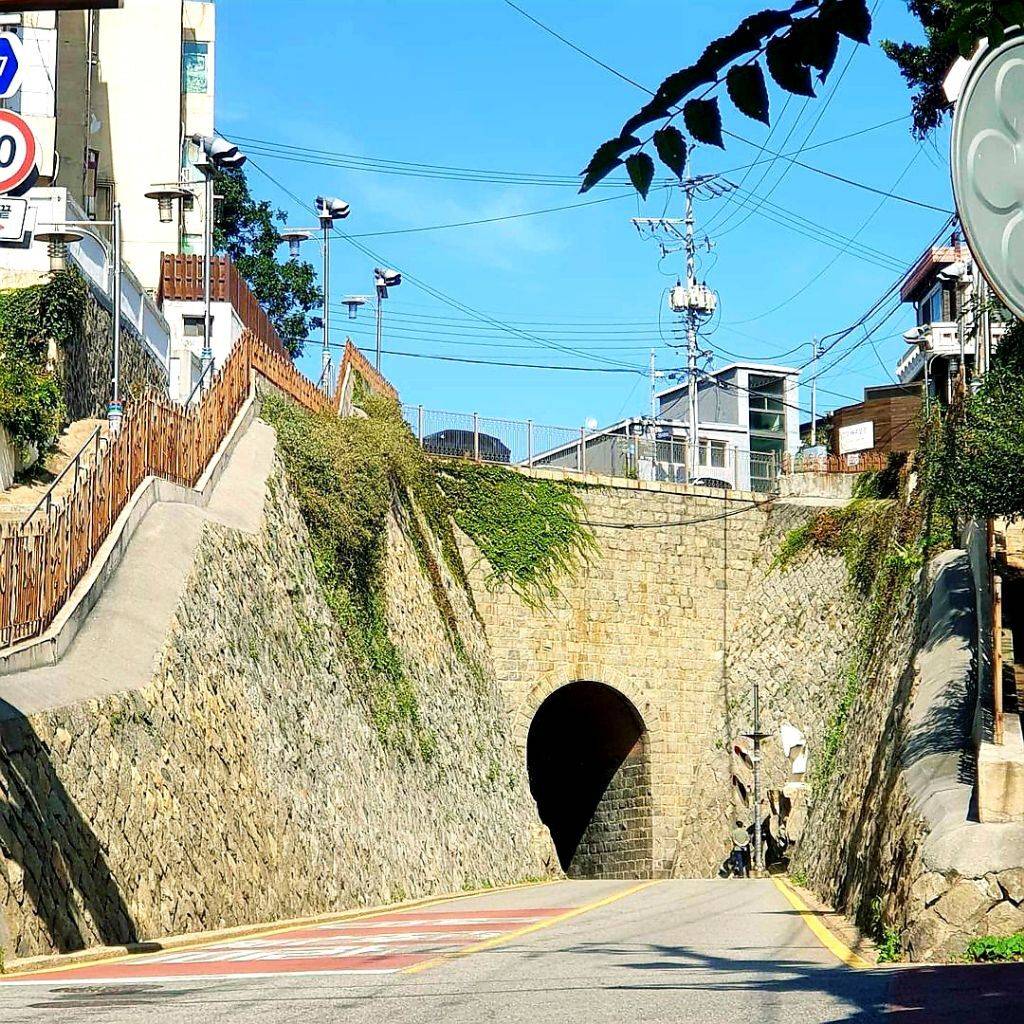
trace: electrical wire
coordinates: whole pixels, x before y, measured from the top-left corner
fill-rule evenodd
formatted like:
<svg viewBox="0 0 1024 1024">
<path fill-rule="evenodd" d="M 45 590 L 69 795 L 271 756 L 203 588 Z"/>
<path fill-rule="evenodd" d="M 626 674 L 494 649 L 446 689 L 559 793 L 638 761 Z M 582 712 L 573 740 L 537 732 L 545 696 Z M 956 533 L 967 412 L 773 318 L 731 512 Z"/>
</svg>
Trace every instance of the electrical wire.
<svg viewBox="0 0 1024 1024">
<path fill-rule="evenodd" d="M 585 351 L 555 342 L 521 330 L 480 312 L 430 285 L 413 274 L 396 267 L 403 275 L 403 279 L 443 303 L 451 306 L 470 316 L 524 340 L 532 341 L 543 347 L 591 359 L 596 362 L 625 367 L 634 370 L 639 369 L 634 365 L 599 355 L 590 355 Z M 291 190 L 252 159 L 248 161 L 253 167 L 304 209 L 315 214 L 314 210 Z M 341 232 L 337 235 L 375 261 L 378 266 L 395 266 L 361 242 Z"/>
</svg>

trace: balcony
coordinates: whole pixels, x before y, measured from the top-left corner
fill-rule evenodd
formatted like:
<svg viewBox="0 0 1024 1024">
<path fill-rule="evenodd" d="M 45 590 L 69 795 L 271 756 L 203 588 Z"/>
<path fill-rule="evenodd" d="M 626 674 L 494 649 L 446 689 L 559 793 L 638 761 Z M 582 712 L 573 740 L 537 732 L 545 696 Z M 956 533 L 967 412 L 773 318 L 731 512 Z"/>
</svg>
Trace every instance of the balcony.
<svg viewBox="0 0 1024 1024">
<path fill-rule="evenodd" d="M 923 377 L 926 358 L 934 356 L 959 358 L 961 351 L 956 322 L 936 322 L 922 327 L 926 331 L 918 345 L 908 346 L 908 350 L 898 363 L 896 369 L 897 378 L 904 385 Z M 969 336 L 964 338 L 964 354 L 973 356 L 975 351 L 975 340 Z"/>
</svg>

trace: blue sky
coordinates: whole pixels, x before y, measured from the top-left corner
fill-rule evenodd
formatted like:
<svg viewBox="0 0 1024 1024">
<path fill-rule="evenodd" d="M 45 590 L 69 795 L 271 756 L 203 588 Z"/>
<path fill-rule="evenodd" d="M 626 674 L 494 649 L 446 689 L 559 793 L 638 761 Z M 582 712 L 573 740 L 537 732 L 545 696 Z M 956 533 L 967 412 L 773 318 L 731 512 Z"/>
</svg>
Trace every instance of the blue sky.
<svg viewBox="0 0 1024 1024">
<path fill-rule="evenodd" d="M 645 95 L 552 38 L 499 0 L 383 0 L 377 3 L 329 0 L 218 0 L 217 121 L 222 134 L 369 158 L 560 176 L 576 175 L 596 147 L 642 104 Z M 661 339 L 673 339 L 663 294 L 681 267 L 680 255 L 661 260 L 656 245 L 637 236 L 629 217 L 681 213 L 681 194 L 655 191 L 643 204 L 625 187 L 576 195 L 575 187 L 454 180 L 380 173 L 260 155 L 251 160 L 302 199 L 325 193 L 344 197 L 353 208 L 342 228 L 354 236 L 514 214 L 623 194 L 600 204 L 486 225 L 357 239 L 362 246 L 453 301 L 491 318 L 483 323 L 407 279 L 385 306 L 385 349 L 503 362 L 646 369 L 652 345 L 660 368 L 680 367 L 683 359 Z M 719 366 L 741 357 L 799 365 L 808 359 L 811 340 L 854 322 L 899 276 L 893 266 L 913 262 L 942 225 L 945 215 L 853 188 L 729 138 L 727 150 L 695 149 L 693 172 L 729 171 L 743 198 L 700 202 L 697 231 L 707 226 L 716 244 L 700 271 L 720 295 L 720 316 L 705 340 Z M 900 0 L 879 0 L 871 47 L 843 41 L 835 69 L 816 100 L 771 93 L 774 134 L 722 102 L 726 130 L 787 153 L 904 117 L 894 124 L 800 154 L 799 159 L 830 172 L 952 210 L 945 130 L 921 146 L 909 135 L 909 93 L 876 40 L 917 38 L 920 31 Z M 638 374 L 520 369 L 384 355 L 384 370 L 409 404 L 575 426 L 592 417 L 602 423 L 648 409 L 648 379 Z M 617 0 L 517 0 L 519 6 L 610 65 L 652 88 L 760 5 L 730 0 Z M 905 346 L 899 333 L 912 319 L 903 309 L 860 346 L 821 376 L 820 408 L 829 408 L 859 397 L 864 385 L 886 382 Z M 332 299 L 372 291 L 373 257 L 340 238 L 332 247 Z M 292 223 L 308 224 L 313 217 L 254 166 L 248 171 L 253 192 L 286 210 Z M 373 346 L 373 317 L 367 306 L 354 322 L 333 313 L 332 338 Z M 320 351 L 311 344 L 299 365 L 316 376 Z M 839 345 L 822 367 L 853 346 L 860 333 Z M 856 234 L 857 255 L 840 252 Z"/>
</svg>

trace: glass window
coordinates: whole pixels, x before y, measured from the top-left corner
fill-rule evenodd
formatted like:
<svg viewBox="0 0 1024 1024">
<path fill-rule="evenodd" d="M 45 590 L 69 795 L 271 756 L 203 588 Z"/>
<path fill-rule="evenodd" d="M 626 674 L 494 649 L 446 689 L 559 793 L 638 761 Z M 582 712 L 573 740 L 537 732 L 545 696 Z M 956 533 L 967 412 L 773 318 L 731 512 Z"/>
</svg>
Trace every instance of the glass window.
<svg viewBox="0 0 1024 1024">
<path fill-rule="evenodd" d="M 186 41 L 183 43 L 182 62 L 182 92 L 188 94 L 204 94 L 208 92 L 208 42 Z"/>
<path fill-rule="evenodd" d="M 185 315 L 183 318 L 183 333 L 185 337 L 204 337 L 205 331 L 205 321 L 204 316 Z M 213 318 L 211 315 L 211 330 L 212 328 Z"/>
<path fill-rule="evenodd" d="M 700 441 L 699 461 L 700 465 L 716 468 L 726 468 L 726 442 L 721 440 L 708 439 Z"/>
<path fill-rule="evenodd" d="M 764 433 L 785 434 L 785 405 L 783 396 L 784 378 L 752 375 L 749 378 L 749 418 L 750 430 Z"/>
</svg>

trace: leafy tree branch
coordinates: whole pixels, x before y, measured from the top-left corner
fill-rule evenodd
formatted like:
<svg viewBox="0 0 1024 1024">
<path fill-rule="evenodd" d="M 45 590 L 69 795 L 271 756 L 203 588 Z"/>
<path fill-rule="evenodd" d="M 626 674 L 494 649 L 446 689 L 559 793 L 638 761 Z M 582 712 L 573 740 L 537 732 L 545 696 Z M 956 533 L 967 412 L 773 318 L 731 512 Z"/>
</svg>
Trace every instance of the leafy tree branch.
<svg viewBox="0 0 1024 1024">
<path fill-rule="evenodd" d="M 316 282 L 316 272 L 309 262 L 302 260 L 278 261 L 277 254 L 280 248 L 279 225 L 285 224 L 285 211 L 274 211 L 269 202 L 252 199 L 244 172 L 240 170 L 218 170 L 215 182 L 216 193 L 224 198 L 218 203 L 214 234 L 214 249 L 229 256 L 247 282 L 288 349 L 294 357 L 301 352 L 304 339 L 323 324 L 319 317 L 310 315 L 310 311 L 322 304 L 322 292 Z"/>
</svg>

